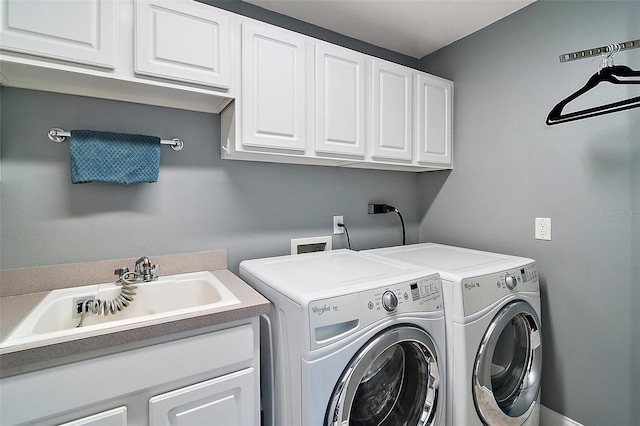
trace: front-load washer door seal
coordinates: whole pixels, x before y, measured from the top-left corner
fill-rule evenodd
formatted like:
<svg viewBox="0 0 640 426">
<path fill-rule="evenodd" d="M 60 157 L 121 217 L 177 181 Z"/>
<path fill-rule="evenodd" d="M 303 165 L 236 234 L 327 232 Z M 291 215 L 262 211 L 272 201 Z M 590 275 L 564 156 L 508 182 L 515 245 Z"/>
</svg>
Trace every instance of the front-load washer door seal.
<svg viewBox="0 0 640 426">
<path fill-rule="evenodd" d="M 486 331 L 480 344 L 475 361 L 472 382 L 472 390 L 477 412 L 484 423 L 490 425 L 521 426 L 535 409 L 540 388 L 542 357 L 542 350 L 539 318 L 532 306 L 524 301 L 515 301 L 504 306 L 493 319 Z"/>
<path fill-rule="evenodd" d="M 431 336 L 422 329 L 409 325 L 400 325 L 382 331 L 365 344 L 352 359 L 345 369 L 333 392 L 325 418 L 325 426 L 366 426 L 395 425 L 400 426 L 433 425 L 440 418 L 443 404 L 440 400 L 441 390 L 441 368 L 438 363 L 436 348 Z"/>
</svg>

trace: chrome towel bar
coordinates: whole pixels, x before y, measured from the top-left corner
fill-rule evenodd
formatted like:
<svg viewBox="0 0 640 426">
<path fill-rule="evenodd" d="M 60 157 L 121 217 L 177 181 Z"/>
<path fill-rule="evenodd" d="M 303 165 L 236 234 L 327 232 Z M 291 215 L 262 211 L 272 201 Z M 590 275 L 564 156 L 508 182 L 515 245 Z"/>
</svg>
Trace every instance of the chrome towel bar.
<svg viewBox="0 0 640 426">
<path fill-rule="evenodd" d="M 66 138 L 71 136 L 71 133 L 63 130 L 59 128 L 52 128 L 47 135 L 50 140 L 54 142 L 58 143 L 65 142 Z M 173 150 L 178 151 L 182 150 L 184 145 L 182 140 L 178 138 L 174 138 L 170 140 L 161 140 L 160 143 L 164 145 L 170 145 Z"/>
</svg>

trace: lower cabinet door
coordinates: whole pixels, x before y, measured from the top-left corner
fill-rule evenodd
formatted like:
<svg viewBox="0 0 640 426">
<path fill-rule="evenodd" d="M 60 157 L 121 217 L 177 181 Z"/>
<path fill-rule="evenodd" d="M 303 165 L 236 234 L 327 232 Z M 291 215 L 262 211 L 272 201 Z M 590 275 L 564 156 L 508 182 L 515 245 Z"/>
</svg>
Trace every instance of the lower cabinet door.
<svg viewBox="0 0 640 426">
<path fill-rule="evenodd" d="M 242 425 L 257 425 L 260 421 L 257 407 L 254 407 L 255 381 L 255 368 L 248 368 L 239 371 L 153 397 L 149 401 L 149 424 L 156 426 L 164 425 L 168 426 L 205 425 L 215 426 Z"/>
<path fill-rule="evenodd" d="M 62 424 L 59 426 L 127 426 L 127 406 L 123 406 L 114 409 L 102 412 L 86 417 L 81 418 L 67 423 Z"/>
</svg>

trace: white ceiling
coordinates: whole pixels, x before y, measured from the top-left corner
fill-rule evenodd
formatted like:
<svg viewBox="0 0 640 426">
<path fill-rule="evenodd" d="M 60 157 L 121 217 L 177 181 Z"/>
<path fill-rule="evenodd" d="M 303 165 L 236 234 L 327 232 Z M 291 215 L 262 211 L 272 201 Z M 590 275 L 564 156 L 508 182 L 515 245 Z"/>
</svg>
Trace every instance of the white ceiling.
<svg viewBox="0 0 640 426">
<path fill-rule="evenodd" d="M 417 58 L 420 58 L 470 34 L 526 6 L 536 0 L 243 0 L 256 5 L 334 31 L 347 36 Z"/>
</svg>

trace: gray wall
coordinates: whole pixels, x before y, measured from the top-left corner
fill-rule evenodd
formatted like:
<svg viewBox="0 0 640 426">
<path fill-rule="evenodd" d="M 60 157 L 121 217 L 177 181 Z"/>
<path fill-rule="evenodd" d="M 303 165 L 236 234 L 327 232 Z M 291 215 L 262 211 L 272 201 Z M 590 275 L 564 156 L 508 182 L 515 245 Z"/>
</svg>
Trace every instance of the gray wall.
<svg viewBox="0 0 640 426">
<path fill-rule="evenodd" d="M 322 40 L 339 45 L 373 56 L 414 68 L 419 68 L 419 60 L 409 56 L 383 48 L 334 32 L 330 30 L 279 14 L 246 2 L 238 0 L 197 0 L 197 1 L 224 9 L 234 13 L 265 22 Z M 377 30 L 372 27 L 372 31 Z"/>
<path fill-rule="evenodd" d="M 236 271 L 239 261 L 248 258 L 287 254 L 291 238 L 332 234 L 332 215 L 343 215 L 350 234 L 353 248 L 360 249 L 400 243 L 402 236 L 397 215 L 367 216 L 367 202 L 385 202 L 396 206 L 403 214 L 407 227 L 407 242 L 417 241 L 419 212 L 417 175 L 408 173 L 225 161 L 220 160 L 220 117 L 216 115 L 87 98 L 5 88 L 0 88 L 1 100 L 2 179 L 0 186 L 0 268 L 4 269 L 155 254 L 165 254 L 222 248 L 228 250 L 230 270 Z M 70 185 L 68 147 L 49 142 L 45 133 L 52 127 L 150 134 L 166 138 L 181 137 L 187 146 L 178 154 L 167 147 L 163 149 L 159 183 L 127 187 L 107 184 Z M 201 0 L 206 3 L 417 69 L 419 60 L 384 49 L 236 0 Z M 345 235 L 333 237 L 334 247 L 346 247 Z"/>
<path fill-rule="evenodd" d="M 640 2 L 572 1 L 540 1 L 422 60 L 422 69 L 455 81 L 454 170 L 449 174 L 424 174 L 420 176 L 421 219 L 419 241 L 434 241 L 536 258 L 542 280 L 544 365 L 542 404 L 586 425 L 637 425 L 640 420 L 640 282 L 640 108 L 550 127 L 544 125 L 548 112 L 558 102 L 581 87 L 597 69 L 599 61 L 587 59 L 560 64 L 560 54 L 639 38 Z M 609 93 L 616 93 L 619 99 L 640 95 L 640 86 L 613 87 L 609 84 L 594 91 L 585 107 L 610 102 Z M 552 242 L 534 240 L 534 217 L 552 217 Z M 640 70 L 640 49 L 619 53 L 613 62 Z"/>
<path fill-rule="evenodd" d="M 219 115 L 2 87 L 2 180 L 0 185 L 1 269 L 216 249 L 228 249 L 230 270 L 236 271 L 240 260 L 289 253 L 290 238 L 332 235 L 332 215 L 343 215 L 349 231 L 353 248 L 359 249 L 400 243 L 402 236 L 397 215 L 367 215 L 367 203 L 371 201 L 387 202 L 400 208 L 408 227 L 407 241 L 417 241 L 418 211 L 418 176 L 410 173 L 230 161 L 220 159 L 220 119 Z M 149 134 L 165 138 L 180 137 L 186 144 L 182 152 L 174 152 L 168 147 L 163 148 L 158 182 L 153 184 L 121 185 L 100 183 L 73 185 L 70 180 L 68 145 L 50 142 L 45 134 L 53 127 Z M 345 235 L 334 237 L 334 246 L 346 247 Z"/>
<path fill-rule="evenodd" d="M 350 234 L 353 249 L 360 249 L 401 243 L 402 235 L 397 215 L 369 216 L 366 212 L 367 202 L 385 202 L 396 206 L 402 213 L 407 226 L 407 242 L 417 242 L 419 212 L 417 175 L 409 173 L 226 161 L 220 159 L 220 117 L 215 115 L 111 101 L 0 87 L 1 99 L 2 180 L 0 184 L 0 268 L 4 269 L 145 255 L 164 254 L 223 248 L 228 250 L 230 270 L 236 271 L 240 260 L 288 253 L 291 238 L 332 234 L 332 215 L 343 215 Z M 167 147 L 163 149 L 159 182 L 155 184 L 126 186 L 102 184 L 74 185 L 70 183 L 68 152 L 67 146 L 49 142 L 45 133 L 52 127 L 150 134 L 165 138 L 180 137 L 185 141 L 185 149 L 177 154 Z M 209 4 L 408 66 L 418 67 L 418 59 L 384 49 L 236 0 L 202 0 Z M 346 237 L 333 236 L 334 248 L 346 247 Z"/>
<path fill-rule="evenodd" d="M 640 239 L 640 109 L 547 128 L 543 121 L 554 104 L 581 86 L 597 68 L 597 61 L 583 60 L 560 65 L 558 54 L 637 38 L 640 9 L 638 2 L 539 2 L 422 60 L 423 69 L 455 81 L 454 171 L 421 174 L 225 161 L 220 160 L 219 116 L 157 107 L 15 89 L 1 88 L 2 180 L 0 184 L 0 265 L 1 269 L 224 248 L 229 250 L 230 269 L 235 270 L 241 259 L 288 253 L 290 238 L 331 234 L 331 215 L 344 214 L 355 249 L 399 244 L 401 236 L 396 215 L 368 216 L 365 208 L 368 201 L 384 201 L 399 207 L 408 225 L 408 242 L 423 241 L 434 241 L 526 256 L 538 259 L 543 291 L 544 351 L 543 404 L 586 425 L 631 425 L 640 420 L 640 340 L 637 314 L 640 310 Z M 179 153 L 163 148 L 159 183 L 129 186 L 100 184 L 74 185 L 70 183 L 67 145 L 50 143 L 45 132 L 56 126 L 183 137 L 187 147 Z M 229 2 L 240 12 L 413 67 L 415 61 L 237 2 Z M 533 240 L 533 217 L 553 218 L 552 242 Z M 640 49 L 619 54 L 616 61 L 640 70 Z M 333 237 L 335 246 L 345 246 L 345 237 Z"/>
</svg>

